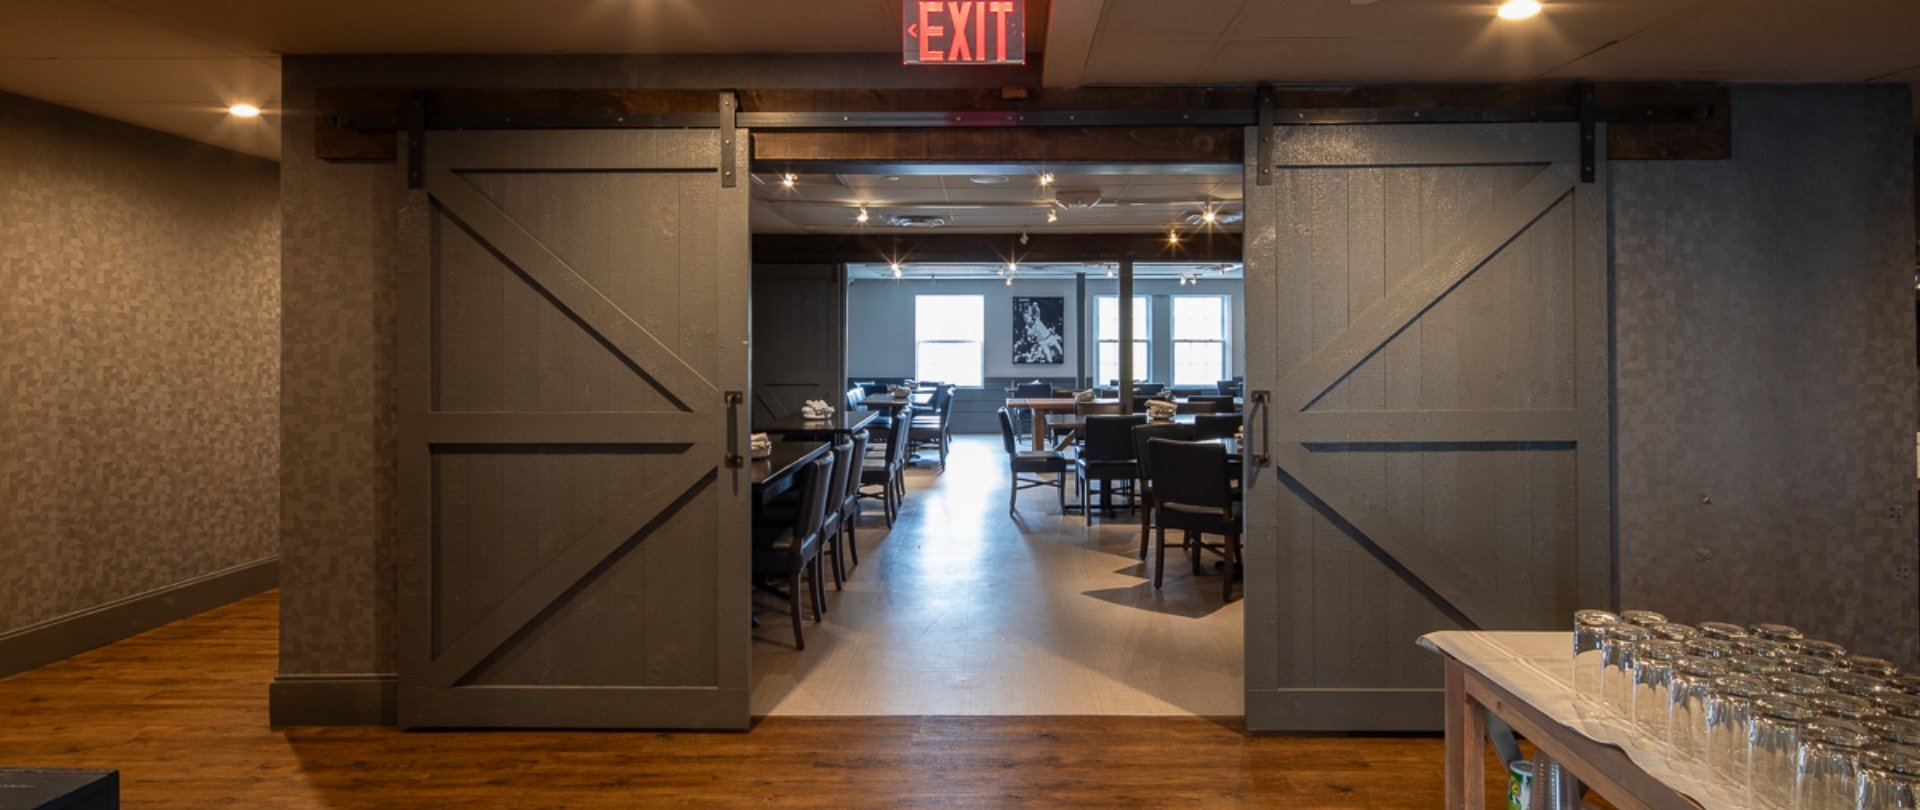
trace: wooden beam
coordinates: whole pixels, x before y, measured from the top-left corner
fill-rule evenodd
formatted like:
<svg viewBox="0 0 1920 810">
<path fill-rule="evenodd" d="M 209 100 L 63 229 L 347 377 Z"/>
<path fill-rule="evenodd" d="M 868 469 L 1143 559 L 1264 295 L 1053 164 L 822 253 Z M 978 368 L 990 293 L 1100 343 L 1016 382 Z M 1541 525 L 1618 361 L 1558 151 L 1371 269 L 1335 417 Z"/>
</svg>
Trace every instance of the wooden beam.
<svg viewBox="0 0 1920 810">
<path fill-rule="evenodd" d="M 1011 160 L 1054 163 L 1087 162 L 1103 163 L 1132 162 L 1218 165 L 1236 167 L 1242 164 L 1242 130 L 1237 127 L 1096 127 L 901 129 L 818 131 L 760 131 L 752 134 L 754 162 L 782 164 L 812 161 L 898 163 L 903 162 L 1003 162 Z"/>
<path fill-rule="evenodd" d="M 1185 237 L 1178 247 L 1170 245 L 1163 234 L 1031 234 L 1027 244 L 1017 246 L 1007 234 L 911 234 L 860 236 L 756 235 L 753 241 L 754 264 L 875 263 L 891 261 L 916 262 L 1004 262 L 1014 258 L 1021 262 L 1096 262 L 1130 260 L 1164 262 L 1241 262 L 1241 235 L 1219 232 Z"/>
</svg>

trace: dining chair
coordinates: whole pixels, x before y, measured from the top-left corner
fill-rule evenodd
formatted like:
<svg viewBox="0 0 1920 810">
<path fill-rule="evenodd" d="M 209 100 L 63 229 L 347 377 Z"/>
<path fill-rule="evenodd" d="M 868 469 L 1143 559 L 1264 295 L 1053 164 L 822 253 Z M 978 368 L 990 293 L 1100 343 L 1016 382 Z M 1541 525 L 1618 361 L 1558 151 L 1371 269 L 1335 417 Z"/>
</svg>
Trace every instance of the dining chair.
<svg viewBox="0 0 1920 810">
<path fill-rule="evenodd" d="M 944 472 L 951 444 L 951 413 L 954 402 L 957 398 L 957 385 L 947 384 L 936 390 L 929 414 L 913 418 L 909 432 L 909 439 L 915 449 L 930 448 L 937 449 L 939 457 L 938 468 Z"/>
<path fill-rule="evenodd" d="M 1187 400 L 1192 403 L 1212 403 L 1215 407 L 1213 412 L 1218 413 L 1230 412 L 1237 409 L 1236 398 L 1230 395 L 1193 395 Z"/>
<path fill-rule="evenodd" d="M 1098 415 L 1120 415 L 1122 411 L 1119 402 L 1091 402 L 1075 401 L 1074 406 L 1073 424 L 1061 427 L 1049 426 L 1048 434 L 1054 447 L 1060 447 L 1069 442 L 1080 443 L 1085 422 L 1088 417 Z"/>
<path fill-rule="evenodd" d="M 1065 455 L 1055 451 L 1019 449 L 1012 418 L 1006 407 L 997 410 L 1004 450 L 1008 454 L 1010 474 L 1009 515 L 1017 511 L 1017 496 L 1019 491 L 1037 487 L 1052 487 L 1057 490 L 1061 513 L 1065 514 L 1067 507 L 1064 496 L 1066 478 L 1069 466 Z M 1048 479 L 1037 476 L 1053 473 L 1056 478 Z"/>
<path fill-rule="evenodd" d="M 1149 441 L 1154 438 L 1181 440 L 1192 440 L 1195 436 L 1195 425 L 1175 422 L 1159 422 L 1140 425 L 1132 428 L 1132 436 L 1138 469 L 1138 479 L 1141 485 L 1139 500 L 1141 521 L 1140 559 L 1146 561 L 1151 537 L 1152 519 L 1155 497 L 1152 481 L 1151 456 L 1149 452 Z"/>
<path fill-rule="evenodd" d="M 818 558 L 821 542 L 821 535 L 834 459 L 831 455 L 823 455 L 798 473 L 801 509 L 794 522 L 786 526 L 756 526 L 754 530 L 752 570 L 758 588 L 787 600 L 797 649 L 805 650 L 800 600 L 803 575 L 809 580 L 814 621 L 819 622 L 824 612 L 824 598 Z M 768 582 L 777 579 L 786 579 L 786 590 L 782 591 Z"/>
<path fill-rule="evenodd" d="M 1235 567 L 1239 563 L 1243 515 L 1231 493 L 1229 461 L 1224 447 L 1218 442 L 1195 441 L 1189 442 L 1157 438 L 1148 441 L 1156 503 L 1154 527 L 1155 539 L 1154 588 L 1161 588 L 1165 566 L 1166 533 L 1169 528 L 1183 532 L 1183 542 L 1191 558 L 1196 576 L 1200 573 L 1201 549 L 1221 554 L 1225 559 L 1223 601 L 1231 601 Z M 1223 535 L 1224 541 L 1217 545 L 1204 543 L 1204 534 Z"/>
<path fill-rule="evenodd" d="M 851 469 L 856 465 L 862 464 L 863 460 L 854 455 L 854 445 L 851 440 L 843 437 L 837 440 L 832 447 L 834 462 L 828 486 L 820 533 L 822 541 L 822 551 L 817 566 L 830 560 L 835 590 L 842 590 L 846 572 L 840 541 L 844 526 L 844 511 L 841 507 L 841 498 L 846 491 Z"/>
<path fill-rule="evenodd" d="M 1200 440 L 1232 438 L 1243 424 L 1243 417 L 1241 413 L 1197 414 L 1194 419 L 1194 438 Z"/>
<path fill-rule="evenodd" d="M 1091 499 L 1094 483 L 1098 481 L 1102 512 L 1110 518 L 1113 509 L 1112 496 L 1117 488 L 1127 495 L 1129 507 L 1135 503 L 1135 488 L 1133 484 L 1137 471 L 1131 436 L 1131 429 L 1146 422 L 1146 416 L 1136 415 L 1095 415 L 1086 417 L 1083 432 L 1084 442 L 1074 465 L 1085 515 L 1092 516 Z"/>
<path fill-rule="evenodd" d="M 851 436 L 850 449 L 851 466 L 842 491 L 830 495 L 830 499 L 837 499 L 839 505 L 830 507 L 840 511 L 840 530 L 844 538 L 846 554 L 848 558 L 848 570 L 858 566 L 857 533 L 858 520 L 863 512 L 859 495 L 860 475 L 857 471 L 864 466 L 868 439 L 864 433 L 856 432 Z M 841 540 L 837 537 L 835 541 L 836 551 Z"/>
<path fill-rule="evenodd" d="M 1033 381 L 1016 385 L 1013 395 L 1015 399 L 1030 399 L 1051 398 L 1056 396 L 1054 385 L 1034 379 Z M 1012 412 L 1017 421 L 1016 429 L 1020 431 L 1031 431 L 1032 427 L 1030 421 L 1033 417 L 1031 411 L 1020 409 Z"/>
<path fill-rule="evenodd" d="M 904 495 L 904 472 L 910 428 L 887 431 L 884 451 L 878 459 L 864 458 L 860 476 L 859 497 L 876 499 L 882 502 L 888 527 L 893 527 Z M 900 409 L 902 423 L 911 425 L 911 406 Z"/>
<path fill-rule="evenodd" d="M 1242 394 L 1243 384 L 1242 379 L 1236 379 L 1216 381 L 1216 390 L 1219 395 L 1230 396 L 1238 396 Z"/>
</svg>

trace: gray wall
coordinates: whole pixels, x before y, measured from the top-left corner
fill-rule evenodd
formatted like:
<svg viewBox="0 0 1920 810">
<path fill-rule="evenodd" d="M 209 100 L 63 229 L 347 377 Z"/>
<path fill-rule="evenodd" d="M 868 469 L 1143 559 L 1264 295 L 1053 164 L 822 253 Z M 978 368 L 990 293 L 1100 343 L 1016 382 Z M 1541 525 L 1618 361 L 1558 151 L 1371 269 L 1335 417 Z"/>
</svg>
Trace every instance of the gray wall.
<svg viewBox="0 0 1920 810">
<path fill-rule="evenodd" d="M 1665 610 L 1681 620 L 1777 621 L 1912 665 L 1920 622 L 1915 583 L 1916 535 L 1912 427 L 1915 422 L 1911 117 L 1906 87 L 1743 87 L 1735 94 L 1734 158 L 1720 163 L 1615 163 L 1612 168 L 1616 291 L 1620 588 L 1623 606 Z"/>
<path fill-rule="evenodd" d="M 271 558 L 277 547 L 278 202 L 275 164 L 40 102 L 0 93 L 0 483 L 0 635 Z"/>
</svg>

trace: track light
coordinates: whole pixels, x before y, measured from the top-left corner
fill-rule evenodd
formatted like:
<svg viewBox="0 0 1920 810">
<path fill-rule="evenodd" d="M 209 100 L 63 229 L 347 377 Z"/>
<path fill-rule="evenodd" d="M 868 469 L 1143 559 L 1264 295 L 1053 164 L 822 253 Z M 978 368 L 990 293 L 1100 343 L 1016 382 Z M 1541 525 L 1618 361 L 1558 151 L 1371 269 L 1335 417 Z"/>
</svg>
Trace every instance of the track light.
<svg viewBox="0 0 1920 810">
<path fill-rule="evenodd" d="M 1049 208 L 1046 213 L 1046 221 L 1049 223 L 1056 223 L 1058 219 L 1058 215 L 1056 210 Z"/>
<path fill-rule="evenodd" d="M 903 271 L 901 264 L 897 262 L 893 262 L 889 265 L 893 278 L 898 279 L 902 277 Z"/>
<path fill-rule="evenodd" d="M 1055 177 L 1053 173 L 1049 172 L 1044 172 L 1039 175 L 1039 182 L 1042 187 L 1050 186 L 1054 183 Z"/>
<path fill-rule="evenodd" d="M 243 103 L 237 103 L 229 106 L 228 111 L 232 116 L 240 118 L 253 118 L 257 117 L 261 114 L 261 110 L 255 105 Z"/>
<path fill-rule="evenodd" d="M 781 177 L 781 185 L 785 188 L 793 188 L 797 180 L 797 176 L 792 173 L 783 173 Z"/>
<path fill-rule="evenodd" d="M 860 207 L 855 218 L 857 223 L 864 224 L 868 222 L 870 217 L 866 208 Z"/>
</svg>

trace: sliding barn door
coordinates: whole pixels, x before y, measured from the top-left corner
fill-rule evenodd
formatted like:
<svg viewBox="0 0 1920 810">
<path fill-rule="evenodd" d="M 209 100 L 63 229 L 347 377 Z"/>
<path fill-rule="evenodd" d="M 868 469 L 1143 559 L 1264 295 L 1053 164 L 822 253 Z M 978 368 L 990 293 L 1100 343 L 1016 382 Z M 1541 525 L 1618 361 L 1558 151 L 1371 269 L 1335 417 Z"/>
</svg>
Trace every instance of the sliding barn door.
<svg viewBox="0 0 1920 810">
<path fill-rule="evenodd" d="M 1556 630 L 1566 627 L 1575 608 L 1609 604 L 1611 558 L 1609 320 L 1604 166 L 1593 183 L 1581 183 L 1576 125 L 1285 126 L 1274 136 L 1270 184 L 1261 185 L 1257 131 L 1248 137 L 1246 252 L 1249 389 L 1271 391 L 1270 403 L 1252 418 L 1251 435 L 1270 447 L 1271 466 L 1259 471 L 1248 496 L 1248 724 L 1255 729 L 1433 729 L 1440 724 L 1441 671 L 1436 657 L 1415 647 L 1419 635 L 1441 629 Z"/>
<path fill-rule="evenodd" d="M 723 185 L 718 129 L 588 132 L 429 132 L 420 167 L 423 185 L 403 207 L 402 237 L 411 253 L 401 289 L 400 718 L 404 726 L 743 728 L 749 723 L 748 475 L 724 461 L 747 427 L 745 407 L 727 395 L 747 390 L 748 240 L 746 188 Z M 743 132 L 733 148 L 735 165 L 746 166 Z"/>
</svg>

